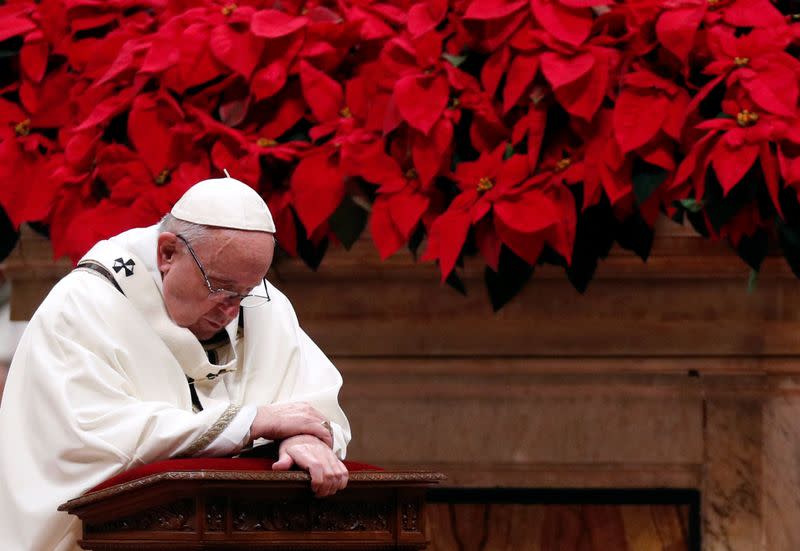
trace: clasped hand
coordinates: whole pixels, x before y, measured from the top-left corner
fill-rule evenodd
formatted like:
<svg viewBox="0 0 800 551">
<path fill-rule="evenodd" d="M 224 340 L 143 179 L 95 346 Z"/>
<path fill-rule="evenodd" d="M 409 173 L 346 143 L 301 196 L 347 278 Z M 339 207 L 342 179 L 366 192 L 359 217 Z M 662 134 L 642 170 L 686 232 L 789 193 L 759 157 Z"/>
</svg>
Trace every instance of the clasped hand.
<svg viewBox="0 0 800 551">
<path fill-rule="evenodd" d="M 273 470 L 289 470 L 294 464 L 310 473 L 312 490 L 319 497 L 331 495 L 345 487 L 348 479 L 348 472 L 345 466 L 332 451 L 333 441 L 332 434 L 323 423 L 327 420 L 321 413 L 307 403 L 298 402 L 260 406 L 251 427 L 251 437 L 280 441 L 278 461 L 273 465 Z"/>
</svg>

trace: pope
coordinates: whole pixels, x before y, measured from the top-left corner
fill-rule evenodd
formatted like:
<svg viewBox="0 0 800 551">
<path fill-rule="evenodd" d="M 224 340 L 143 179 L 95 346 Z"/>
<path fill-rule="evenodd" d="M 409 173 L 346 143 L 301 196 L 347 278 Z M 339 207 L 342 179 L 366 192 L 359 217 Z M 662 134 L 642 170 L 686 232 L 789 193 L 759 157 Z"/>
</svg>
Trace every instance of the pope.
<svg viewBox="0 0 800 551">
<path fill-rule="evenodd" d="M 5 551 L 74 551 L 81 531 L 77 519 L 56 510 L 59 505 L 125 469 L 167 458 L 234 455 L 254 444 L 276 442 L 279 455 L 273 469 L 303 468 L 311 474 L 312 488 L 318 496 L 328 496 L 345 487 L 348 473 L 342 462 L 351 435 L 348 421 L 337 402 L 342 376 L 300 327 L 290 301 L 266 279 L 275 252 L 275 226 L 265 201 L 243 182 L 228 177 L 202 181 L 188 190 L 159 225 L 131 230 L 96 244 L 52 290 L 29 322 L 12 362 L 0 411 L 0 540 Z"/>
</svg>

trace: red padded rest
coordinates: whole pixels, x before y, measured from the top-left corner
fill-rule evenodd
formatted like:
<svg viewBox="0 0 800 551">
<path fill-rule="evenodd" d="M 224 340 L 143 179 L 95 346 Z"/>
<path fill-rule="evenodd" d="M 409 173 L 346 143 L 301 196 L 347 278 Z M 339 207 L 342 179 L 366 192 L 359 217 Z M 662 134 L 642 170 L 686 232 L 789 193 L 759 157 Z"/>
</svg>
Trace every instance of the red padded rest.
<svg viewBox="0 0 800 551">
<path fill-rule="evenodd" d="M 271 470 L 274 460 L 270 458 L 186 458 L 164 460 L 130 469 L 112 477 L 91 489 L 87 493 L 101 490 L 119 484 L 165 472 L 188 471 L 260 471 Z M 361 471 L 381 471 L 381 467 L 350 461 L 344 461 L 345 465 L 350 472 Z"/>
</svg>

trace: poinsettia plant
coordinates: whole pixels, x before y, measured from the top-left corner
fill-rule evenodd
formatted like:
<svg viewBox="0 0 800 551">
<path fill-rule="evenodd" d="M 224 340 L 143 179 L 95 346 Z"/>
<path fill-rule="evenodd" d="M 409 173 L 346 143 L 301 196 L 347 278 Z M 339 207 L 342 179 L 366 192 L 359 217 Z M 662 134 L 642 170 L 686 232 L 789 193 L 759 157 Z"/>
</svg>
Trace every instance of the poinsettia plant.
<svg viewBox="0 0 800 551">
<path fill-rule="evenodd" d="M 757 271 L 773 239 L 779 240 L 789 264 L 800 276 L 800 110 L 798 106 L 800 19 L 795 3 L 748 0 L 250 0 L 236 2 L 172 0 L 10 0 L 0 7 L 0 200 L 4 255 L 13 246 L 20 224 L 27 223 L 50 236 L 55 257 L 79 258 L 93 243 L 128 228 L 155 223 L 192 183 L 227 171 L 260 191 L 273 211 L 282 248 L 316 268 L 331 243 L 348 247 L 366 230 L 383 260 L 405 247 L 438 265 L 443 280 L 460 289 L 459 270 L 465 255 L 478 255 L 486 264 L 486 280 L 495 308 L 513 296 L 541 263 L 558 264 L 581 292 L 614 242 L 648 257 L 658 214 L 687 221 L 708 238 L 725 240 Z"/>
</svg>

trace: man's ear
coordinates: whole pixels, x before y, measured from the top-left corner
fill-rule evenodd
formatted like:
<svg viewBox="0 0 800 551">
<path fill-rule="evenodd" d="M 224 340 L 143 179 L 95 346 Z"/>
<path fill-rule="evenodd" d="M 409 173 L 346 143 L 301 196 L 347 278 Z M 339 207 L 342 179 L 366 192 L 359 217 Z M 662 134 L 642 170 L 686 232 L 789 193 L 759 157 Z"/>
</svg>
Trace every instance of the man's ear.
<svg viewBox="0 0 800 551">
<path fill-rule="evenodd" d="M 177 249 L 177 243 L 178 239 L 175 234 L 168 232 L 164 232 L 159 234 L 157 242 L 157 264 L 159 271 L 163 274 L 169 270 L 174 262 Z"/>
</svg>

